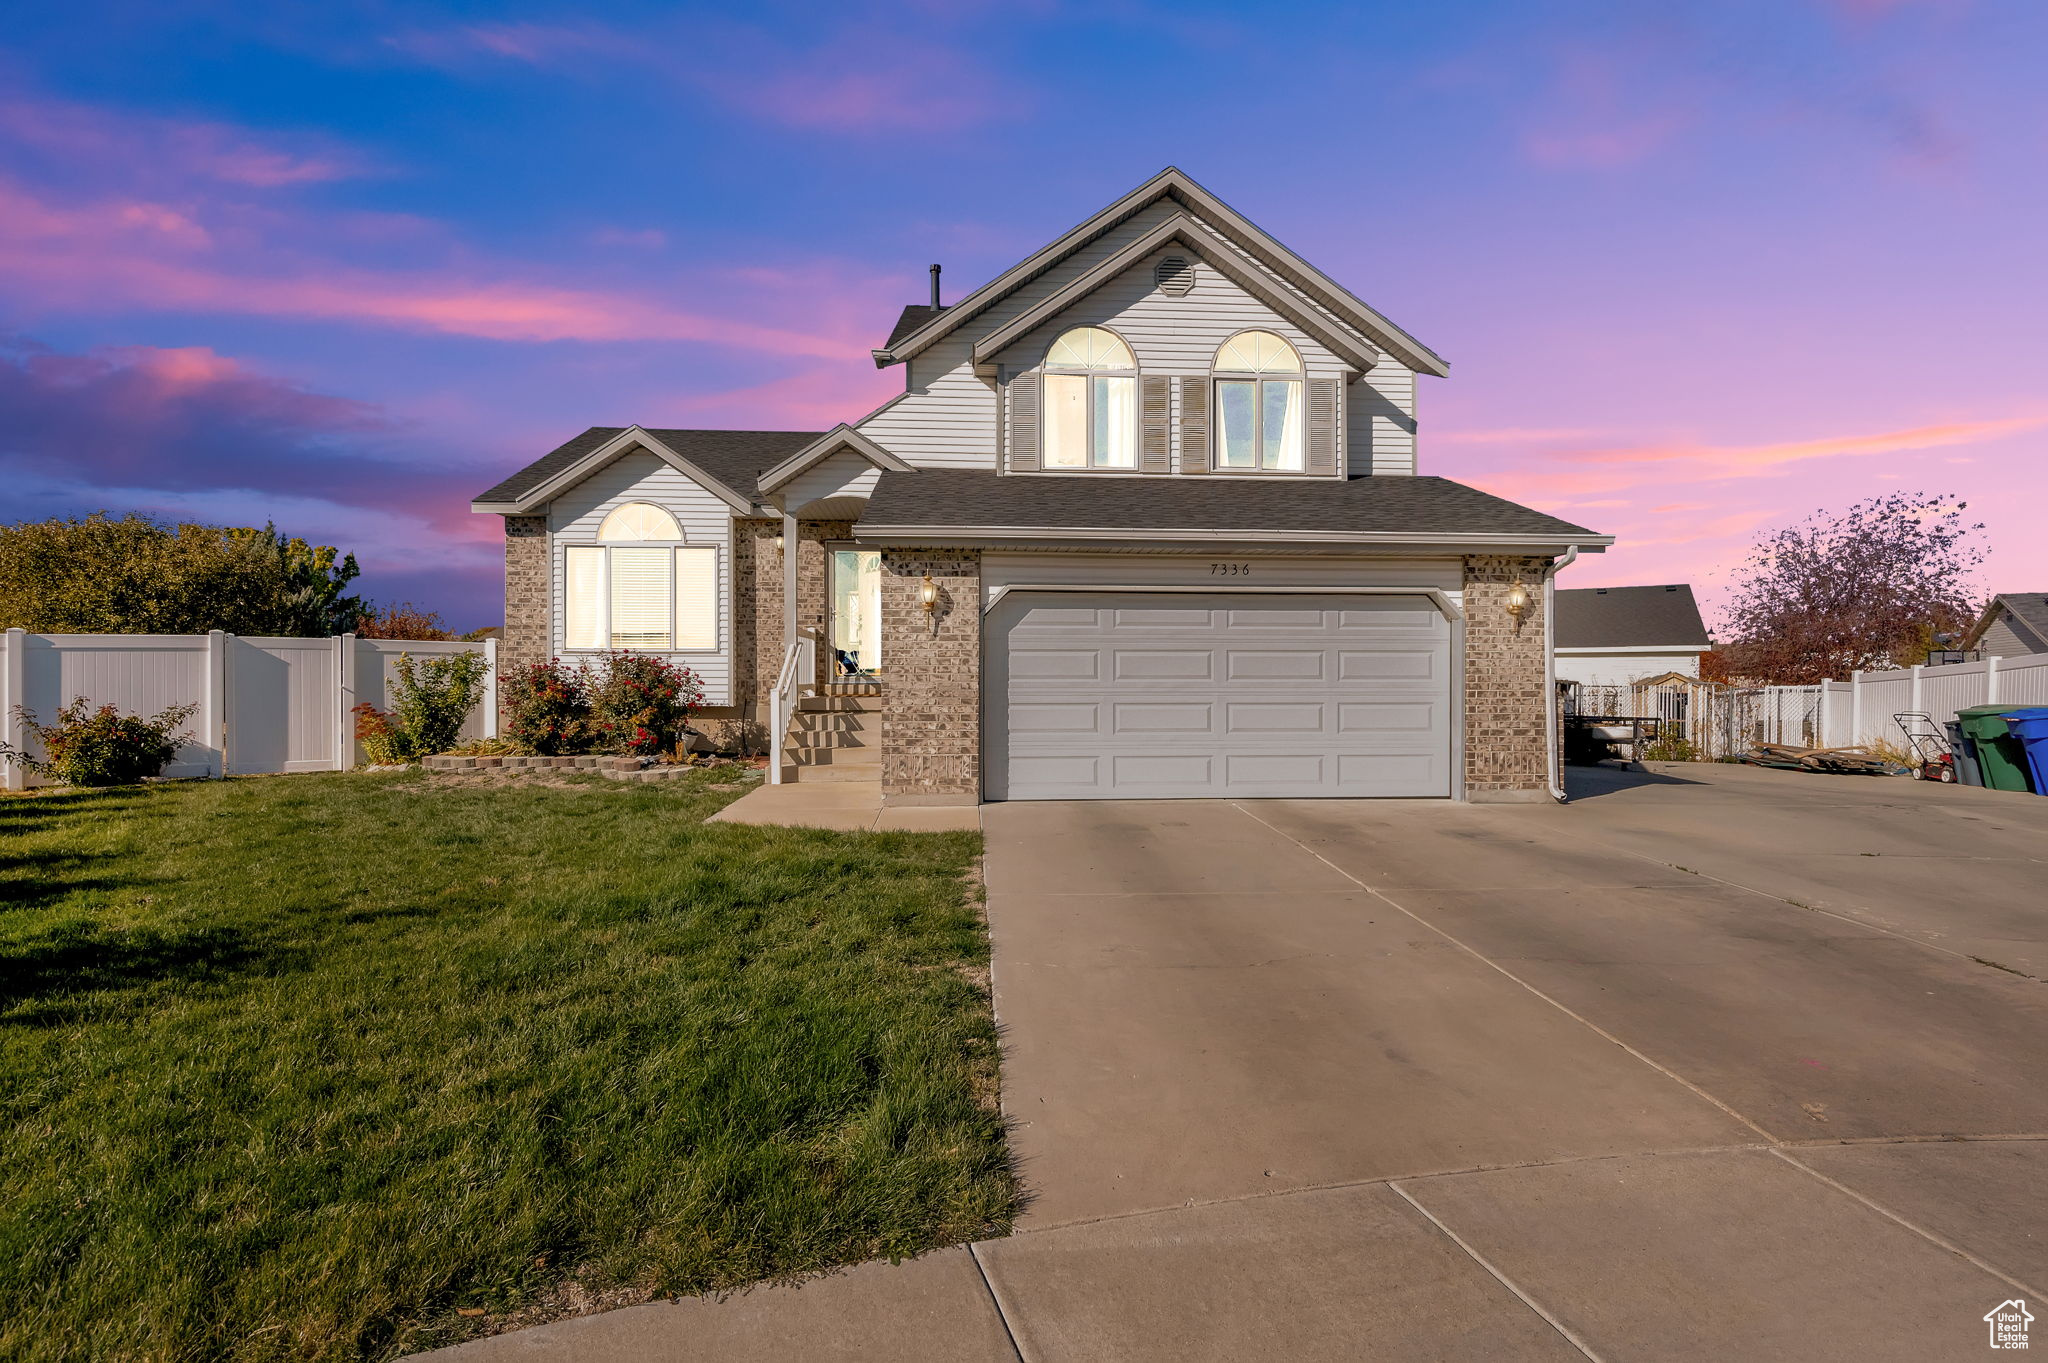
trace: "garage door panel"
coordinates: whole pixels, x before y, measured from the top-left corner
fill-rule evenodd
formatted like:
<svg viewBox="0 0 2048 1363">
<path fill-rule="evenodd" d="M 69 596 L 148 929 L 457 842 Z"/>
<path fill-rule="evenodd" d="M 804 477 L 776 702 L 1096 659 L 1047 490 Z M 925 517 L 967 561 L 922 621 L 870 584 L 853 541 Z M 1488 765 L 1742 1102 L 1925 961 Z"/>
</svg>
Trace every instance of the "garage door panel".
<svg viewBox="0 0 2048 1363">
<path fill-rule="evenodd" d="M 1118 735 L 1150 733 L 1210 734 L 1213 727 L 1213 705 L 1207 701 L 1184 702 L 1117 702 L 1114 706 L 1114 726 L 1112 732 Z"/>
<path fill-rule="evenodd" d="M 1339 704 L 1337 729 L 1340 734 L 1354 734 L 1384 732 L 1410 732 L 1431 733 L 1439 731 L 1441 724 L 1438 708 L 1426 702 L 1348 702 Z"/>
<path fill-rule="evenodd" d="M 1209 651 L 1155 649 L 1145 650 L 1119 648 L 1114 651 L 1114 676 L 1121 680 L 1182 679 L 1208 679 L 1212 676 L 1214 659 Z"/>
<path fill-rule="evenodd" d="M 1340 654 L 1338 676 L 1345 680 L 1414 679 L 1430 679 L 1435 675 L 1438 655 L 1431 652 L 1412 650 L 1369 652 L 1347 650 Z"/>
<path fill-rule="evenodd" d="M 1293 680 L 1317 680 L 1325 676 L 1326 654 L 1321 650 L 1258 650 L 1228 649 L 1226 677 L 1234 681 Z"/>
<path fill-rule="evenodd" d="M 1095 703 L 1043 703 L 1021 702 L 1011 708 L 1011 728 L 1013 732 L 1039 734 L 1095 735 L 1099 730 L 1099 705 Z"/>
<path fill-rule="evenodd" d="M 1360 796 L 1441 796 L 1450 794 L 1450 629 L 1428 599 L 1282 596 L 1103 594 L 1084 609 L 1070 599 L 1014 591 L 989 617 L 989 796 L 1000 799 Z"/>
<path fill-rule="evenodd" d="M 1095 680 L 1099 677 L 1100 655 L 1093 650 L 1063 650 L 1019 648 L 1012 651 L 1010 666 L 1013 675 L 1021 679 L 1042 679 L 1072 681 Z"/>
<path fill-rule="evenodd" d="M 1116 793 L 1123 794 L 1122 787 L 1139 787 L 1151 791 L 1197 786 L 1206 789 L 1210 786 L 1213 758 L 1205 754 L 1153 753 L 1111 755 L 1111 774 L 1119 789 Z"/>
<path fill-rule="evenodd" d="M 1327 706 L 1320 702 L 1229 702 L 1226 706 L 1226 730 L 1233 734 L 1264 733 L 1322 734 L 1327 721 Z"/>
</svg>

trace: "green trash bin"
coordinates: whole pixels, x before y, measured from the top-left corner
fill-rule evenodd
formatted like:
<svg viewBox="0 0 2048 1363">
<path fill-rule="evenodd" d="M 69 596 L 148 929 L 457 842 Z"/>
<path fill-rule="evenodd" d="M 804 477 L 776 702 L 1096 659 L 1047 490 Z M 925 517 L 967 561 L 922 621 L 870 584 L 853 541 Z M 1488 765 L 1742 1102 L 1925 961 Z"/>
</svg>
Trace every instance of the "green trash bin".
<svg viewBox="0 0 2048 1363">
<path fill-rule="evenodd" d="M 2020 739 L 2011 733 L 2003 717 L 2004 713 L 2016 707 L 2010 705 L 1984 705 L 1964 708 L 1957 712 L 1958 721 L 1975 748 L 1985 787 L 2008 791 L 2027 792 L 2032 790 L 2024 746 Z"/>
</svg>

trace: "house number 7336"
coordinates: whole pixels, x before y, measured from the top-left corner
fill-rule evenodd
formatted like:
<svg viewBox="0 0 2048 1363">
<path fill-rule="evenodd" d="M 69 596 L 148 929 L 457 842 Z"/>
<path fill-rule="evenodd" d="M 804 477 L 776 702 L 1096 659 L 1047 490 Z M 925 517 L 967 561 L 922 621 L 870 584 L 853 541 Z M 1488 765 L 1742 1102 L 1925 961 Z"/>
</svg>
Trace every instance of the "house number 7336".
<svg viewBox="0 0 2048 1363">
<path fill-rule="evenodd" d="M 1211 564 L 1211 575 L 1249 575 L 1253 567 L 1248 563 L 1215 562 Z"/>
</svg>

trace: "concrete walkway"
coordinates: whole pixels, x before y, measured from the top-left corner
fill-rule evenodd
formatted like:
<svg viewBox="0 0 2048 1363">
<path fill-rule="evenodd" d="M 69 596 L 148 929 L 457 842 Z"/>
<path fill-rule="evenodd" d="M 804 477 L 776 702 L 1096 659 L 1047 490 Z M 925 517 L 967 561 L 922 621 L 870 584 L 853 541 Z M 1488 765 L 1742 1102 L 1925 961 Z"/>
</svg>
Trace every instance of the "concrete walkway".
<svg viewBox="0 0 2048 1363">
<path fill-rule="evenodd" d="M 794 826 L 853 831 L 922 831 L 976 830 L 982 827 L 979 809 L 973 806 L 884 807 L 879 781 L 804 784 L 801 780 L 784 785 L 763 784 L 710 817 L 707 822 Z"/>
<path fill-rule="evenodd" d="M 2048 1297 L 2048 800 L 1886 780 L 1674 766 L 1643 776 L 1591 773 L 1567 808 L 1308 801 L 1025 804 L 986 808 L 997 1011 L 1005 1029 L 1004 1102 L 1032 1202 L 1014 1236 L 732 1300 L 656 1303 L 446 1350 L 455 1359 L 1273 1359 L 1924 1360 L 1982 1356 L 1986 1313 L 2009 1297 Z"/>
</svg>

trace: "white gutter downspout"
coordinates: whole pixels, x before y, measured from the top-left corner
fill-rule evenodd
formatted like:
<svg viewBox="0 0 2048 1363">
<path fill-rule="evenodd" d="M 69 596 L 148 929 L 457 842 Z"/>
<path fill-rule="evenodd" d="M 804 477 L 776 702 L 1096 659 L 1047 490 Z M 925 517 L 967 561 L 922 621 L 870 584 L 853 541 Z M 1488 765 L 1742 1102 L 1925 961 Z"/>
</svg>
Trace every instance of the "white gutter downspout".
<svg viewBox="0 0 2048 1363">
<path fill-rule="evenodd" d="M 1558 803 L 1568 803 L 1568 797 L 1562 788 L 1555 669 L 1555 639 L 1554 578 L 1556 574 L 1572 564 L 1579 554 L 1579 545 L 1569 545 L 1564 557 L 1553 562 L 1545 572 L 1543 582 L 1546 637 L 1545 700 L 1547 755 L 1547 789 Z"/>
</svg>

